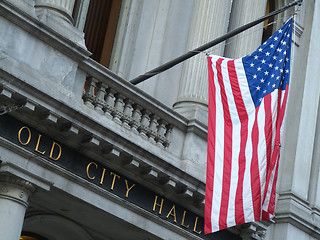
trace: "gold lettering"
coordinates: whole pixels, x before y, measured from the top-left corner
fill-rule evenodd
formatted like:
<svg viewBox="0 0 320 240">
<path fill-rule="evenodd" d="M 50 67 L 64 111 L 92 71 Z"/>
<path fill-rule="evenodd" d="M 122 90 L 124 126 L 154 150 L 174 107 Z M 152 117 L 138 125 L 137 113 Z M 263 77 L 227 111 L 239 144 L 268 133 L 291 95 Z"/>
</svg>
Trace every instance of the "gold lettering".
<svg viewBox="0 0 320 240">
<path fill-rule="evenodd" d="M 56 161 L 61 157 L 61 153 L 62 151 L 61 146 L 57 143 L 53 141 L 53 142 L 50 153 L 49 158 L 54 160 Z M 59 152 L 57 157 L 54 158 L 52 155 L 54 150 L 55 145 L 56 146 L 59 148 Z"/>
<path fill-rule="evenodd" d="M 43 155 L 45 152 L 46 151 L 42 151 L 42 152 L 37 148 L 39 148 L 40 140 L 42 136 L 40 133 L 38 136 L 38 138 L 36 146 L 35 151 Z"/>
<path fill-rule="evenodd" d="M 194 225 L 193 232 L 194 232 L 200 235 L 201 234 L 201 230 L 199 231 L 196 230 L 197 227 L 198 217 L 196 217 Z"/>
<path fill-rule="evenodd" d="M 155 199 L 153 207 L 153 211 L 155 211 L 156 206 L 159 206 L 160 207 L 159 211 L 159 215 L 161 215 L 163 205 L 163 201 L 164 201 L 162 198 L 161 203 L 162 204 L 158 204 L 157 201 L 158 197 L 159 196 L 155 195 Z"/>
<path fill-rule="evenodd" d="M 95 176 L 91 177 L 89 174 L 89 169 L 92 164 L 95 165 L 95 166 L 97 170 L 98 166 L 95 162 L 90 162 L 87 166 L 86 171 L 87 177 L 92 180 L 95 179 Z"/>
<path fill-rule="evenodd" d="M 135 185 L 134 183 L 129 189 L 128 184 L 128 183 L 126 179 L 125 178 L 126 190 L 127 188 L 126 195 L 125 195 L 127 199 L 128 197 L 129 192 Z"/>
<path fill-rule="evenodd" d="M 184 209 L 182 220 L 181 222 L 181 226 L 186 227 L 184 228 L 189 228 L 189 225 L 184 225 L 186 212 Z"/>
<path fill-rule="evenodd" d="M 114 187 L 116 176 L 119 180 L 120 178 L 120 176 L 112 172 L 110 172 L 110 175 L 113 175 L 113 179 L 112 184 L 110 189 L 113 190 L 114 188 Z"/>
<path fill-rule="evenodd" d="M 100 183 L 102 185 L 104 180 L 105 174 L 106 169 L 104 167 L 103 170 L 101 178 Z"/>
<path fill-rule="evenodd" d="M 170 215 L 174 217 L 174 222 L 177 223 L 176 216 L 175 205 L 173 205 L 173 206 L 169 212 L 166 217 L 168 219 Z"/>
<path fill-rule="evenodd" d="M 25 126 L 24 126 L 19 130 L 18 135 L 18 140 L 20 144 L 24 146 L 28 145 L 31 139 L 31 132 L 29 128 Z M 21 139 L 21 133 L 23 129 L 27 129 L 28 133 L 28 137 L 27 141 L 23 143 Z"/>
</svg>

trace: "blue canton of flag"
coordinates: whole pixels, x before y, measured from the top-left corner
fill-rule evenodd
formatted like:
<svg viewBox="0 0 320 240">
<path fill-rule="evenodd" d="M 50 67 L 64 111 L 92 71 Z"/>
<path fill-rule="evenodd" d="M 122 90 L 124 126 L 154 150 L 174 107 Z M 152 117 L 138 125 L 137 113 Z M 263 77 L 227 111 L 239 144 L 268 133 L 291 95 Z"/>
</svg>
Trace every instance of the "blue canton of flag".
<svg viewBox="0 0 320 240">
<path fill-rule="evenodd" d="M 250 90 L 255 106 L 255 107 L 259 106 L 264 96 L 270 93 L 276 89 L 280 89 L 285 90 L 287 84 L 289 84 L 290 60 L 291 44 L 292 24 L 292 18 L 287 23 L 274 34 L 255 51 L 252 54 L 242 58 L 244 67 Z"/>
</svg>

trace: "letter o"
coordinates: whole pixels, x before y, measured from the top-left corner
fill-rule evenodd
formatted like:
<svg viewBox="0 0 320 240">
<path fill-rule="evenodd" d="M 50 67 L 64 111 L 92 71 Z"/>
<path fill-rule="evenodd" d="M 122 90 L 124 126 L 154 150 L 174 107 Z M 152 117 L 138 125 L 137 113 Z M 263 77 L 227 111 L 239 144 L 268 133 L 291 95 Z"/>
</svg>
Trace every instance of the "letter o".
<svg viewBox="0 0 320 240">
<path fill-rule="evenodd" d="M 29 128 L 25 126 L 24 126 L 19 130 L 18 135 L 18 140 L 20 144 L 24 146 L 28 145 L 31 139 L 31 132 Z M 28 137 L 27 141 L 23 143 L 21 140 L 21 133 L 23 129 L 27 129 L 28 133 Z"/>
</svg>

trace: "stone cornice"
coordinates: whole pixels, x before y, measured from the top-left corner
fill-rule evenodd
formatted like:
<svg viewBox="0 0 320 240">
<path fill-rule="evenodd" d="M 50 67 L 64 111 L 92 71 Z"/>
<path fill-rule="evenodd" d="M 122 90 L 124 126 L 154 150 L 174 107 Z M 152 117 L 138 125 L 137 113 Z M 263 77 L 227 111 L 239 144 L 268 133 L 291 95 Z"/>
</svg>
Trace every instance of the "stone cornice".
<svg viewBox="0 0 320 240">
<path fill-rule="evenodd" d="M 284 193 L 279 193 L 279 197 L 277 201 L 277 206 L 275 214 L 275 223 L 286 223 L 288 222 L 298 228 L 316 238 L 320 238 L 320 223 L 319 225 L 320 220 L 319 209 L 310 206 L 309 202 L 301 198 L 295 194 L 291 192 L 282 192 Z"/>
</svg>

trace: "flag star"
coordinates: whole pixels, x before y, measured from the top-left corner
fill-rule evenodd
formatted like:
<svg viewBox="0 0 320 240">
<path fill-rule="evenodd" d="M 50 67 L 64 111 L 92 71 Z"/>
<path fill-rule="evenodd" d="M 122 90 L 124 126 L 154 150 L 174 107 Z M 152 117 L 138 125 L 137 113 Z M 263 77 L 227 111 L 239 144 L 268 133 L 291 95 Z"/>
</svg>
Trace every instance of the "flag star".
<svg viewBox="0 0 320 240">
<path fill-rule="evenodd" d="M 261 71 L 261 67 L 259 67 L 258 66 L 257 71 Z"/>
<path fill-rule="evenodd" d="M 276 65 L 275 70 L 278 70 L 280 68 L 277 66 Z"/>
<path fill-rule="evenodd" d="M 274 78 L 275 74 L 273 74 L 272 73 L 271 78 Z"/>
<path fill-rule="evenodd" d="M 290 37 L 290 34 L 287 34 L 287 37 Z"/>
<path fill-rule="evenodd" d="M 250 67 L 254 67 L 254 63 L 252 63 L 251 62 Z"/>
<path fill-rule="evenodd" d="M 266 56 L 269 56 L 271 54 L 268 52 L 266 52 Z"/>
<path fill-rule="evenodd" d="M 261 103 L 262 99 L 262 98 L 260 98 L 259 100 Z"/>
<path fill-rule="evenodd" d="M 279 80 L 280 78 L 280 76 L 277 76 L 276 79 Z"/>
<path fill-rule="evenodd" d="M 270 47 L 271 48 L 273 49 L 274 48 L 274 44 L 271 44 Z"/>
<path fill-rule="evenodd" d="M 266 60 L 264 58 L 262 61 L 262 64 L 265 64 L 266 62 Z"/>
<path fill-rule="evenodd" d="M 275 86 L 277 85 L 273 84 L 272 87 L 275 88 Z"/>
<path fill-rule="evenodd" d="M 254 76 L 253 74 L 253 78 L 256 79 L 257 77 L 256 73 Z"/>
<path fill-rule="evenodd" d="M 279 29 L 278 32 L 281 33 L 282 33 L 282 29 Z"/>
<path fill-rule="evenodd" d="M 283 69 L 280 69 L 281 74 L 283 71 Z"/>
<path fill-rule="evenodd" d="M 265 95 L 266 91 L 266 90 L 264 90 L 263 92 Z"/>
<path fill-rule="evenodd" d="M 263 52 L 261 51 L 264 49 L 260 48 L 258 50 L 259 52 Z"/>
<path fill-rule="evenodd" d="M 273 66 L 273 64 L 270 63 L 269 66 L 271 69 Z"/>
<path fill-rule="evenodd" d="M 266 82 L 265 81 L 263 78 L 259 81 L 262 83 Z"/>
<path fill-rule="evenodd" d="M 274 40 L 277 41 L 278 39 L 278 37 L 274 37 Z"/>
<path fill-rule="evenodd" d="M 276 60 L 277 58 L 277 56 L 273 56 L 273 59 Z"/>
<path fill-rule="evenodd" d="M 267 71 L 264 72 L 266 76 L 267 75 L 270 73 Z"/>
<path fill-rule="evenodd" d="M 255 54 L 254 59 L 258 59 L 258 56 L 256 55 Z"/>
<path fill-rule="evenodd" d="M 267 41 L 262 44 L 264 45 L 268 44 L 267 43 Z"/>
<path fill-rule="evenodd" d="M 282 53 L 285 55 L 288 53 L 285 51 Z"/>
<path fill-rule="evenodd" d="M 288 73 L 289 73 L 289 70 L 287 68 L 285 72 Z"/>
<path fill-rule="evenodd" d="M 286 61 L 289 61 L 289 58 L 286 58 Z"/>
<path fill-rule="evenodd" d="M 282 49 L 281 48 L 277 48 L 277 52 L 282 52 Z"/>
<path fill-rule="evenodd" d="M 259 92 L 261 88 L 260 87 L 260 86 L 257 86 L 256 88 Z"/>
<path fill-rule="evenodd" d="M 281 63 L 283 60 L 284 59 L 280 59 L 279 62 Z"/>
<path fill-rule="evenodd" d="M 286 42 L 284 40 L 282 44 L 285 45 L 286 45 Z"/>
<path fill-rule="evenodd" d="M 268 85 L 270 85 L 270 82 L 268 82 Z"/>
</svg>

